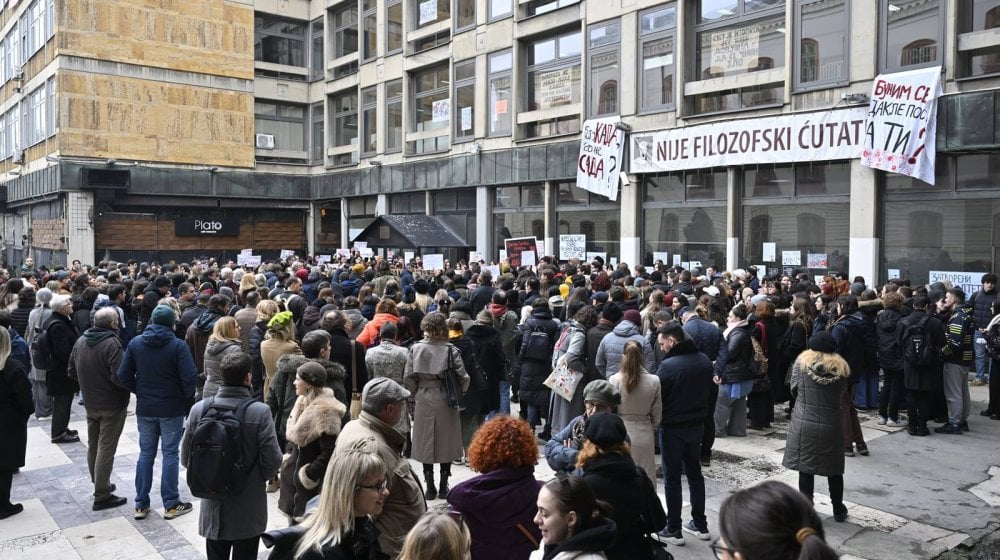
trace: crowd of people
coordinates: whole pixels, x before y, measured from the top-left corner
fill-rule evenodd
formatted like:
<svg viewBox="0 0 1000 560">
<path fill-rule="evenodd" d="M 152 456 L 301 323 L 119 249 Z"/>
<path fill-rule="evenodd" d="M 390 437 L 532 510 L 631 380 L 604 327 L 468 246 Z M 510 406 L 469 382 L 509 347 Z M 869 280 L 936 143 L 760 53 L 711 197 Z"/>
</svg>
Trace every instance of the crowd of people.
<svg viewBox="0 0 1000 560">
<path fill-rule="evenodd" d="M 919 287 L 897 278 L 878 288 L 834 274 L 816 283 L 806 274 L 758 278 L 756 269 L 691 271 L 658 263 L 650 268 L 541 258 L 538 266 L 514 268 L 462 262 L 426 271 L 419 262 L 356 257 L 329 264 L 291 257 L 250 270 L 205 258 L 189 264 L 114 263 L 39 270 L 28 259 L 0 288 L 0 520 L 23 511 L 9 500 L 13 475 L 25 464 L 26 420 L 49 418 L 51 443 L 63 446 L 81 441 L 69 424 L 74 398 L 85 408 L 94 511 L 126 505 L 111 481 L 115 454 L 133 393 L 140 451 L 135 470 L 134 519 L 150 515 L 154 461 L 162 454 L 159 495 L 168 521 L 195 509 L 179 490 L 180 465 L 186 466 L 189 488 L 202 499 L 199 524 L 209 558 L 255 558 L 261 540 L 274 558 L 535 559 L 601 558 L 639 560 L 665 558 L 665 545 L 683 546 L 686 535 L 710 541 L 702 468 L 711 465 L 714 441 L 769 428 L 777 413 L 790 418 L 783 465 L 799 474 L 798 491 L 772 481 L 732 494 L 722 507 L 714 550 L 719 558 L 834 558 L 812 504 L 815 476 L 827 477 L 836 522 L 846 520 L 844 458 L 871 453 L 859 426 L 858 409 L 875 410 L 880 424 L 906 427 L 911 436 L 927 436 L 932 419 L 942 423 L 932 432 L 958 435 L 970 429 L 969 369 L 991 389 L 985 416 L 1000 420 L 1000 385 L 988 373 L 1000 356 L 1000 311 L 994 274 L 982 276 L 982 289 L 971 295 L 941 282 Z M 289 528 L 267 532 L 267 492 L 275 492 Z M 479 475 L 451 487 L 451 465 L 466 464 Z M 548 482 L 535 479 L 535 466 L 542 457 L 559 475 Z M 689 485 L 690 519 L 682 519 L 682 475 Z M 448 513 L 427 511 L 434 500 L 445 500 Z M 663 479 L 666 508 L 654 490 Z"/>
</svg>

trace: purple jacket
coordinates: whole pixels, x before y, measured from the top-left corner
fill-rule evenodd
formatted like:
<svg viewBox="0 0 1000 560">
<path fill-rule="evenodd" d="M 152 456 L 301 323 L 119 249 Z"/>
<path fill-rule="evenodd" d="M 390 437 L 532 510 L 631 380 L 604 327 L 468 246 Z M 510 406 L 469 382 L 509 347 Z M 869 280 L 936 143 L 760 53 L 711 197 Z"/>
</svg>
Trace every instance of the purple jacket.
<svg viewBox="0 0 1000 560">
<path fill-rule="evenodd" d="M 452 508 L 461 513 L 470 530 L 472 538 L 472 560 L 527 560 L 530 554 L 539 547 L 540 531 L 532 520 L 536 512 L 536 500 L 543 483 L 534 479 L 534 466 L 525 466 L 514 468 L 502 468 L 475 477 L 458 484 L 448 494 L 447 499 Z M 529 532 L 535 541 L 531 542 L 518 525 Z"/>
</svg>

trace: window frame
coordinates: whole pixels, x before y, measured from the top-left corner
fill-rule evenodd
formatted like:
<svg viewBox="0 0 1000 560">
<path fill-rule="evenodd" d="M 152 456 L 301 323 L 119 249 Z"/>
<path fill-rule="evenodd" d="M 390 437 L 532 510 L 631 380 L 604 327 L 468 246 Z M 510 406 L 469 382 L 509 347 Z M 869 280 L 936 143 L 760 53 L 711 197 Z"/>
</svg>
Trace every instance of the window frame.
<svg viewBox="0 0 1000 560">
<path fill-rule="evenodd" d="M 936 42 L 937 55 L 936 60 L 927 62 L 909 65 L 890 65 L 888 59 L 889 23 L 888 19 L 890 0 L 879 0 L 878 9 L 878 73 L 892 73 L 936 66 L 941 66 L 943 72 L 947 59 L 946 31 L 947 13 L 947 1 L 937 0 L 938 20 Z M 930 38 L 921 37 L 907 44 L 911 44 L 917 41 Z"/>
<path fill-rule="evenodd" d="M 676 85 L 677 69 L 676 51 L 677 39 L 676 3 L 670 3 L 639 12 L 637 19 L 638 30 L 637 35 L 637 89 L 636 105 L 638 114 L 646 114 L 675 109 L 677 89 Z M 643 105 L 643 93 L 645 84 L 644 77 L 644 63 L 643 52 L 646 44 L 670 39 L 672 43 L 671 55 L 673 70 L 671 77 L 671 90 L 672 94 L 668 103 Z M 672 25 L 646 31 L 642 30 L 642 22 L 644 17 L 660 11 L 670 10 L 674 11 L 674 21 Z"/>
<path fill-rule="evenodd" d="M 451 115 L 447 121 L 439 121 L 443 126 L 434 126 L 433 114 L 431 119 L 418 121 L 418 104 L 424 99 L 444 95 L 439 101 L 446 99 L 449 101 L 449 112 L 451 113 L 452 93 L 451 66 L 447 61 L 442 64 L 429 65 L 412 71 L 408 73 L 409 83 L 408 91 L 409 95 L 408 103 L 410 112 L 404 136 L 404 146 L 412 142 L 418 143 L 434 139 L 436 146 L 442 137 L 450 139 L 451 131 Z M 425 73 L 436 73 L 434 87 L 419 92 L 419 83 L 421 78 Z M 440 152 L 447 148 L 440 148 L 425 151 L 415 149 L 411 153 L 407 146 L 406 153 L 413 155 L 420 155 Z M 427 133 L 437 131 L 441 134 L 430 134 L 419 140 L 406 140 L 406 134 Z M 443 80 L 441 75 L 442 71 L 446 72 Z M 426 128 L 429 123 L 434 128 Z M 419 125 L 423 126 L 420 130 L 416 129 Z"/>
<path fill-rule="evenodd" d="M 403 109 L 404 109 L 405 90 L 403 79 L 399 78 L 385 83 L 385 92 L 384 101 L 385 111 L 383 143 L 383 154 L 403 152 L 405 143 L 406 123 Z M 398 145 L 393 146 L 391 140 L 395 140 L 396 138 L 390 129 L 389 117 L 392 105 L 397 105 L 400 118 L 400 129 L 398 139 Z M 390 95 L 390 88 L 398 87 L 398 94 Z"/>
<path fill-rule="evenodd" d="M 42 84 L 27 94 L 25 97 L 28 103 L 28 109 L 26 113 L 28 120 L 26 129 L 28 133 L 27 138 L 26 147 L 30 147 L 45 140 L 47 136 L 47 109 L 46 105 L 47 99 L 47 93 L 45 84 Z"/>
<path fill-rule="evenodd" d="M 353 0 L 339 7 L 336 7 L 329 12 L 334 25 L 329 26 L 334 39 L 331 43 L 331 60 L 336 60 L 354 54 L 360 55 L 361 42 L 359 13 L 359 6 L 357 0 Z M 344 49 L 343 39 L 346 35 L 346 32 L 354 28 L 355 45 L 354 50 L 350 50 Z M 352 23 L 347 23 L 343 25 L 338 25 L 338 14 L 354 12 L 354 19 L 347 18 Z"/>
<path fill-rule="evenodd" d="M 580 90 L 583 86 L 583 65 L 584 43 L 585 35 L 583 30 L 578 27 L 571 30 L 563 30 L 556 34 L 537 37 L 525 43 L 524 48 L 526 52 L 526 63 L 523 70 L 525 81 L 524 93 L 526 102 L 524 108 L 528 111 L 544 111 L 564 106 L 584 103 L 585 94 Z M 575 89 L 579 97 L 578 101 L 547 107 L 532 107 L 533 96 L 534 84 L 532 80 L 532 74 L 543 72 L 549 72 L 579 66 L 581 84 Z M 553 40 L 553 47 L 554 55 L 552 59 L 531 64 L 527 63 L 533 48 L 540 43 Z M 580 49 L 579 53 L 565 57 L 560 55 L 562 40 L 575 34 L 579 37 Z"/>
<path fill-rule="evenodd" d="M 584 95 L 586 108 L 585 113 L 588 118 L 602 117 L 620 115 L 622 107 L 621 86 L 622 77 L 621 70 L 622 55 L 621 50 L 621 37 L 622 27 L 620 19 L 611 19 L 587 26 L 584 37 L 586 48 L 586 68 L 585 73 L 587 77 Z M 601 92 L 604 89 L 602 85 L 598 94 L 598 105 L 594 107 L 591 86 L 595 82 L 594 69 L 594 59 L 606 55 L 614 54 L 615 62 L 614 66 L 617 70 L 617 75 L 613 81 L 615 90 L 615 106 L 613 111 L 599 112 Z M 611 44 L 605 44 L 591 48 L 592 39 L 591 34 L 600 29 L 604 29 L 605 38 L 612 28 L 617 37 Z"/>
<path fill-rule="evenodd" d="M 806 6 L 828 0 L 802 0 L 795 2 L 793 17 L 793 44 L 792 62 L 793 66 L 792 91 L 797 92 L 813 91 L 846 85 L 850 83 L 850 61 L 851 35 L 850 31 L 851 11 L 851 3 L 846 0 L 840 0 L 843 12 L 844 22 L 844 76 L 836 79 L 829 79 L 825 80 L 819 79 L 808 82 L 802 82 L 802 67 L 803 41 L 810 38 L 803 38 L 802 10 Z"/>
<path fill-rule="evenodd" d="M 452 0 L 412 0 L 411 7 L 411 15 L 412 27 L 410 31 L 418 31 L 447 20 L 453 17 L 451 10 L 452 6 Z M 421 4 L 426 3 L 431 1 L 436 1 L 437 18 L 420 23 Z M 443 17 L 441 9 L 442 5 L 446 8 L 447 12 Z"/>
<path fill-rule="evenodd" d="M 369 0 L 362 0 L 361 8 L 359 11 L 359 58 L 362 63 L 372 61 L 378 57 L 378 49 L 379 45 L 378 36 L 378 32 L 379 28 L 377 14 L 377 2 L 372 1 L 366 8 L 365 3 Z M 366 22 L 370 19 L 374 21 L 374 27 L 372 31 L 374 37 L 371 41 L 372 52 L 367 52 L 369 47 L 368 32 Z"/>
<path fill-rule="evenodd" d="M 487 22 L 490 23 L 511 17 L 513 17 L 515 12 L 515 8 L 513 0 L 487 0 Z M 494 13 L 493 9 L 494 7 L 494 2 L 506 2 L 507 8 L 507 12 L 498 13 Z"/>
<path fill-rule="evenodd" d="M 403 51 L 405 41 L 404 18 L 404 13 L 403 0 L 388 0 L 386 3 L 385 42 L 385 55 L 395 54 Z M 394 8 L 398 8 L 399 13 L 398 32 L 398 45 L 394 47 L 390 44 L 390 39 L 393 35 L 390 28 L 392 21 L 389 16 L 389 12 Z"/>
<path fill-rule="evenodd" d="M 311 21 L 309 27 L 309 64 L 310 80 L 315 81 L 322 80 L 325 75 L 325 26 L 323 17 L 319 17 Z M 319 42 L 319 56 L 317 57 L 316 45 L 317 39 Z"/>
<path fill-rule="evenodd" d="M 476 69 L 476 58 L 459 61 L 454 63 L 450 74 L 452 83 L 451 102 L 453 110 L 451 115 L 452 125 L 451 135 L 453 144 L 471 141 L 475 139 L 475 122 L 476 94 L 475 87 L 477 74 Z M 472 87 L 472 102 L 470 107 L 472 111 L 472 125 L 466 134 L 460 129 L 462 108 L 458 106 L 459 94 L 459 89 Z M 460 68 L 464 68 L 472 67 L 472 77 L 458 78 Z"/>
<path fill-rule="evenodd" d="M 320 165 L 324 163 L 326 158 L 326 144 L 325 107 L 325 102 L 317 102 L 309 105 L 309 150 L 310 160 L 312 164 Z M 320 145 L 316 146 L 316 128 L 319 128 Z"/>
<path fill-rule="evenodd" d="M 301 125 L 303 138 L 301 140 L 302 150 L 291 149 L 281 146 L 281 139 L 279 135 L 275 144 L 275 149 L 281 151 L 289 151 L 293 152 L 304 151 L 308 157 L 309 140 L 308 105 L 268 99 L 256 98 L 254 101 L 254 110 L 255 130 L 256 132 L 256 120 L 262 120 L 280 122 L 296 123 Z M 296 118 L 281 116 L 280 113 L 282 107 L 290 107 L 302 110 L 302 118 Z M 262 114 L 257 111 L 258 104 L 265 105 L 269 105 L 274 107 L 274 114 Z"/>
<path fill-rule="evenodd" d="M 513 76 L 514 58 L 513 49 L 507 49 L 500 51 L 494 52 L 487 55 L 487 78 L 486 99 L 488 111 L 487 137 L 509 136 L 513 132 L 514 122 L 514 103 L 515 97 L 513 89 Z M 507 77 L 510 88 L 507 97 L 507 114 L 510 122 L 506 128 L 493 129 L 493 125 L 497 99 L 491 99 L 493 90 L 492 85 L 494 80 Z M 493 61 L 504 56 L 509 57 L 510 65 L 505 69 L 493 70 Z"/>
<path fill-rule="evenodd" d="M 378 148 L 377 118 L 378 108 L 378 95 L 377 86 L 370 86 L 359 91 L 359 121 L 358 144 L 361 156 L 371 156 L 377 154 Z M 371 143 L 371 149 L 368 149 L 369 139 L 372 135 L 375 139 Z M 371 96 L 371 101 L 366 101 L 366 96 Z"/>
<path fill-rule="evenodd" d="M 451 13 L 453 27 L 453 31 L 455 34 L 473 29 L 477 26 L 477 0 L 452 0 Z M 460 4 L 464 2 L 471 5 L 472 12 L 471 15 L 471 23 L 461 24 L 459 15 L 460 11 Z"/>
<path fill-rule="evenodd" d="M 310 69 L 309 60 L 311 49 L 310 21 L 294 19 L 261 12 L 254 12 L 254 42 L 255 48 L 254 61 L 269 64 L 275 64 L 308 70 Z M 301 51 L 302 64 L 294 64 L 264 60 L 263 40 L 269 37 L 275 37 L 287 42 L 299 42 Z M 258 26 L 258 21 L 265 20 L 289 23 L 300 26 L 302 30 L 302 35 L 271 31 L 264 31 L 262 26 Z M 291 61 L 292 54 L 294 49 L 288 49 L 287 53 Z M 260 44 L 260 58 L 257 57 L 257 44 Z"/>
<path fill-rule="evenodd" d="M 358 92 L 357 88 L 350 88 L 330 94 L 331 102 L 331 142 L 330 144 L 331 148 L 336 148 L 354 145 L 356 148 L 360 148 L 359 103 Z M 343 134 L 337 127 L 352 116 L 355 118 L 355 132 L 353 145 L 347 136 L 339 137 Z M 353 104 L 346 109 L 342 110 L 338 110 L 338 101 L 344 99 L 349 99 L 353 97 Z"/>
</svg>

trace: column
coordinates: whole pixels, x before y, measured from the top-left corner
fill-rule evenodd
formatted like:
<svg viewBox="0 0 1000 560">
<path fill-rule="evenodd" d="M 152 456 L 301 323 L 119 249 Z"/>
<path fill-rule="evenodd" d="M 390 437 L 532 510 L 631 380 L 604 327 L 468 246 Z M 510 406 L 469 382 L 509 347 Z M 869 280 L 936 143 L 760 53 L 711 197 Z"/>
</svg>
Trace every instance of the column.
<svg viewBox="0 0 1000 560">
<path fill-rule="evenodd" d="M 306 212 L 306 234 L 307 244 L 306 253 L 310 255 L 316 254 L 317 221 L 320 219 L 319 205 L 315 202 L 311 202 L 308 209 Z"/>
<path fill-rule="evenodd" d="M 739 268 L 740 256 L 740 245 L 742 208 L 741 186 L 741 173 L 739 168 L 729 167 L 727 171 L 727 221 L 726 230 L 727 234 L 726 243 L 726 269 L 731 271 Z"/>
<path fill-rule="evenodd" d="M 340 225 L 341 233 L 340 237 L 341 241 L 341 248 L 345 248 L 350 247 L 349 230 L 349 203 L 347 198 L 340 198 L 340 208 L 341 216 Z"/>
<path fill-rule="evenodd" d="M 79 192 L 69 192 L 67 198 L 66 216 L 68 217 L 66 225 L 67 249 L 67 264 L 78 258 L 83 263 L 97 263 L 95 244 L 95 233 L 91 223 L 91 216 L 94 205 L 94 196 L 92 192 L 81 191 Z"/>
<path fill-rule="evenodd" d="M 377 194 L 375 213 L 376 217 L 385 215 L 389 214 L 388 196 L 385 194 Z"/>
<path fill-rule="evenodd" d="M 488 260 L 493 258 L 492 252 L 494 231 L 493 223 L 493 208 L 494 200 L 490 195 L 490 187 L 482 186 L 478 186 L 476 192 L 476 216 L 480 217 L 476 221 L 476 250 L 480 253 Z"/>
<path fill-rule="evenodd" d="M 860 160 L 854 159 L 851 163 L 851 180 L 850 203 L 849 277 L 862 276 L 870 287 L 879 282 L 880 239 L 878 237 L 877 211 L 879 206 L 876 171 L 861 164 Z"/>
<path fill-rule="evenodd" d="M 544 213 L 545 229 L 544 233 L 545 253 L 551 255 L 558 255 L 558 248 L 555 242 L 558 238 L 558 224 L 556 210 L 556 204 L 558 199 L 558 195 L 556 183 L 551 181 L 546 181 L 544 185 Z M 545 255 L 537 255 L 538 258 Z"/>
<path fill-rule="evenodd" d="M 638 175 L 631 175 L 626 183 L 621 185 L 620 191 L 620 249 L 619 262 L 626 263 L 633 268 L 637 265 L 643 264 L 642 258 L 643 254 L 640 241 L 642 235 L 640 229 L 642 221 L 639 216 L 642 211 L 642 188 Z M 613 255 L 608 255 L 609 259 Z"/>
</svg>

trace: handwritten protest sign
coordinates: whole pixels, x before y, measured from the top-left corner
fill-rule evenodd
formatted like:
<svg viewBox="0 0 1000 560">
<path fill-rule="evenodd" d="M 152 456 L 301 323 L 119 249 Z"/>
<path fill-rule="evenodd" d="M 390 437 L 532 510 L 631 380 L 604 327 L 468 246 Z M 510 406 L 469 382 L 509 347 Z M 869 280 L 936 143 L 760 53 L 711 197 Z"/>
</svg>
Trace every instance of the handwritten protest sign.
<svg viewBox="0 0 1000 560">
<path fill-rule="evenodd" d="M 949 281 L 953 287 L 961 288 L 965 294 L 967 298 L 978 291 L 982 288 L 981 279 L 985 272 L 941 271 L 929 271 L 929 283 Z"/>
<path fill-rule="evenodd" d="M 504 240 L 506 251 L 507 259 L 510 265 L 515 268 L 522 266 L 522 253 L 529 251 L 537 254 L 537 240 L 533 237 L 524 237 L 522 238 L 513 238 Z"/>
<path fill-rule="evenodd" d="M 404 251 L 404 259 L 405 263 L 409 264 L 414 258 L 416 254 L 412 251 Z"/>
<path fill-rule="evenodd" d="M 332 260 L 331 255 L 317 255 L 316 258 L 316 262 L 319 264 L 323 264 L 328 263 Z"/>
<path fill-rule="evenodd" d="M 586 257 L 586 235 L 559 235 L 559 256 L 560 260 L 568 260 L 572 258 L 583 259 Z"/>
<path fill-rule="evenodd" d="M 801 265 L 801 251 L 782 251 L 782 266 L 797 266 Z"/>
<path fill-rule="evenodd" d="M 827 254 L 807 253 L 807 267 L 811 269 L 820 269 L 828 267 L 828 261 Z"/>
<path fill-rule="evenodd" d="M 262 259 L 261 255 L 246 255 L 244 262 L 244 266 L 248 267 L 253 268 L 260 266 Z"/>
<path fill-rule="evenodd" d="M 653 252 L 652 254 L 653 264 L 656 264 L 658 261 L 664 264 L 670 264 L 669 257 L 669 252 Z"/>
<path fill-rule="evenodd" d="M 585 120 L 578 160 L 577 179 L 576 184 L 579 188 L 602 195 L 613 201 L 617 200 L 619 179 L 619 174 L 622 169 L 622 153 L 624 145 L 624 131 L 616 128 L 620 118 L 616 117 Z"/>
<path fill-rule="evenodd" d="M 472 263 L 477 262 L 481 262 L 485 261 L 483 254 L 477 251 L 470 251 L 469 262 Z"/>
<path fill-rule="evenodd" d="M 941 94 L 941 66 L 935 66 L 897 73 L 878 75 L 874 81 L 862 144 L 861 163 L 868 167 L 910 176 L 932 185 L 935 181 L 935 156 L 937 99 Z"/>
<path fill-rule="evenodd" d="M 365 241 L 354 241 L 353 246 L 354 250 L 358 250 L 359 251 L 368 247 L 368 243 Z"/>
<path fill-rule="evenodd" d="M 351 250 L 346 248 L 336 249 L 336 254 L 341 257 L 348 259 L 352 258 L 351 257 Z"/>
<path fill-rule="evenodd" d="M 444 261 L 443 254 L 429 254 L 422 256 L 423 262 L 423 268 L 426 270 L 444 270 Z"/>
<path fill-rule="evenodd" d="M 713 73 L 735 72 L 733 71 L 743 72 L 758 65 L 760 26 L 754 25 L 749 27 L 730 28 L 710 33 L 711 49 L 711 68 Z"/>
<path fill-rule="evenodd" d="M 521 266 L 532 266 L 536 265 L 536 253 L 533 251 L 523 251 L 521 254 Z"/>
<path fill-rule="evenodd" d="M 280 260 L 284 260 L 295 255 L 293 250 L 281 250 L 280 255 Z"/>
<path fill-rule="evenodd" d="M 374 250 L 370 248 L 362 248 L 364 249 L 360 249 L 359 254 L 364 258 L 369 258 L 369 259 L 374 257 Z"/>
</svg>

